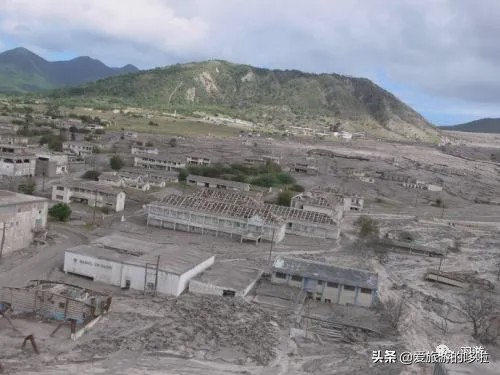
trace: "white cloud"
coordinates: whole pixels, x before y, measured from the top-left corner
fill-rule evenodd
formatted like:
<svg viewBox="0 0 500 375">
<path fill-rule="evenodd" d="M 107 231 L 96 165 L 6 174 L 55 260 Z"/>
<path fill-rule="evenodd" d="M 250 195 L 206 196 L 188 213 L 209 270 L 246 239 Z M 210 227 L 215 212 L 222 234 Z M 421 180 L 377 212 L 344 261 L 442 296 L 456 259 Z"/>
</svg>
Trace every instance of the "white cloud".
<svg viewBox="0 0 500 375">
<path fill-rule="evenodd" d="M 432 96 L 462 99 L 472 103 L 492 102 L 500 105 L 500 44 L 496 38 L 500 33 L 500 3 L 496 0 L 481 0 L 481 6 L 471 0 L 382 0 L 376 1 L 354 0 L 147 0 L 1 0 L 0 5 L 0 33 L 37 52 L 68 51 L 92 56 L 114 65 L 133 63 L 143 68 L 179 62 L 217 58 L 275 68 L 293 68 L 317 72 L 335 72 L 377 78 L 381 72 L 393 82 L 410 85 Z"/>
</svg>

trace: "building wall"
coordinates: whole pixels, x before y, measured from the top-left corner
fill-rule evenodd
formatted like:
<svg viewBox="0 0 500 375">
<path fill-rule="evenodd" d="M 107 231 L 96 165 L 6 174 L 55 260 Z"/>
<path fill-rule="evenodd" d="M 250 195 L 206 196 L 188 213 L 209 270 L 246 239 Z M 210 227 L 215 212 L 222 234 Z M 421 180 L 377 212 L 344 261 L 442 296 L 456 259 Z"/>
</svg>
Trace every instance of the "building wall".
<svg viewBox="0 0 500 375">
<path fill-rule="evenodd" d="M 297 222 L 291 221 L 289 220 L 286 225 L 286 234 L 291 234 L 304 237 L 321 238 L 338 239 L 340 234 L 340 229 L 336 226 L 331 226 L 325 227 L 315 223 L 301 222 L 303 221 Z"/>
<path fill-rule="evenodd" d="M 69 203 L 73 200 L 86 200 L 88 205 L 92 207 L 95 205 L 97 207 L 112 207 L 117 213 L 124 210 L 126 194 L 123 192 L 119 192 L 115 194 L 110 194 L 84 188 L 78 191 L 74 188 L 67 187 L 55 184 L 52 188 L 52 200 L 67 203 Z"/>
<path fill-rule="evenodd" d="M 35 171 L 36 163 L 35 158 L 31 157 L 20 158 L 7 156 L 0 156 L 0 175 L 4 175 L 14 177 L 24 177 L 22 176 L 30 177 L 35 175 Z"/>
<path fill-rule="evenodd" d="M 350 290 L 352 286 L 347 286 L 337 283 L 333 283 L 322 280 L 314 280 L 308 279 L 307 285 L 310 287 L 312 284 L 312 298 L 323 301 L 327 300 L 332 303 L 345 304 L 354 304 L 359 306 L 370 307 L 375 299 L 376 291 L 371 289 L 368 293 L 363 293 L 361 287 L 353 287 L 355 290 Z M 277 272 L 273 271 L 271 275 L 271 282 L 277 284 L 284 284 L 298 288 L 303 289 L 306 284 L 306 278 L 300 277 L 300 280 L 294 280 L 293 275 L 285 273 L 285 278 L 278 277 Z"/>
<path fill-rule="evenodd" d="M 43 202 L 30 202 L 0 207 L 0 243 L 3 235 L 3 225 L 5 225 L 5 239 L 2 251 L 4 255 L 7 253 L 28 247 L 33 242 L 33 230 L 36 228 L 42 228 L 46 227 L 47 219 L 48 205 L 48 201 Z"/>
<path fill-rule="evenodd" d="M 191 279 L 213 265 L 215 260 L 215 255 L 206 260 L 179 276 L 179 282 L 177 286 L 177 290 L 175 295 L 180 295 L 188 286 L 190 279 Z"/>
<path fill-rule="evenodd" d="M 71 252 L 66 250 L 64 260 L 64 272 L 72 273 L 92 278 L 97 281 L 117 286 L 121 286 L 122 272 L 122 266 L 121 262 L 117 262 L 106 260 Z"/>
</svg>

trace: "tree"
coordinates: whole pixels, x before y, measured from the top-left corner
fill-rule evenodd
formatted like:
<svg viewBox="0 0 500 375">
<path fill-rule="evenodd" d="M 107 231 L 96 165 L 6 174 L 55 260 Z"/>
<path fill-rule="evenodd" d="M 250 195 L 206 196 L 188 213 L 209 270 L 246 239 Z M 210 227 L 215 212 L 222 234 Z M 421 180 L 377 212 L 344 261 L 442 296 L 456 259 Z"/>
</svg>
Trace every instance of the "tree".
<svg viewBox="0 0 500 375">
<path fill-rule="evenodd" d="M 292 191 L 283 191 L 278 194 L 277 200 L 276 202 L 278 205 L 290 207 L 291 199 L 293 196 L 294 195 Z"/>
<path fill-rule="evenodd" d="M 171 147 L 176 147 L 177 145 L 177 138 L 171 138 L 169 141 L 170 148 Z"/>
<path fill-rule="evenodd" d="M 185 169 L 180 169 L 178 174 L 178 178 L 179 182 L 182 182 L 186 181 L 188 174 L 189 174 L 187 170 Z"/>
<path fill-rule="evenodd" d="M 67 221 L 71 214 L 71 208 L 65 203 L 58 203 L 56 204 L 50 208 L 48 212 L 50 216 L 60 221 Z"/>
<path fill-rule="evenodd" d="M 83 179 L 85 179 L 97 181 L 100 174 L 102 174 L 98 171 L 94 170 L 87 170 L 82 176 Z"/>
<path fill-rule="evenodd" d="M 399 330 L 402 326 L 408 315 L 408 307 L 407 302 L 405 298 L 389 297 L 388 299 L 381 303 L 381 314 L 395 330 Z"/>
<path fill-rule="evenodd" d="M 119 155 L 113 155 L 110 159 L 110 167 L 114 170 L 120 170 L 124 165 L 124 163 L 122 159 Z"/>
<path fill-rule="evenodd" d="M 494 310 L 494 305 L 490 297 L 483 293 L 469 293 L 460 304 L 460 306 L 467 320 L 472 323 L 473 329 L 473 336 L 479 339 L 482 335 L 486 334 L 485 330 L 488 326 L 488 322 L 492 317 Z"/>
<path fill-rule="evenodd" d="M 363 215 L 358 218 L 354 224 L 359 228 L 359 236 L 364 238 L 371 237 L 378 237 L 379 231 L 378 223 L 370 217 Z"/>
<path fill-rule="evenodd" d="M 25 194 L 32 195 L 36 189 L 36 182 L 31 180 L 27 182 L 22 187 L 22 192 Z"/>
</svg>

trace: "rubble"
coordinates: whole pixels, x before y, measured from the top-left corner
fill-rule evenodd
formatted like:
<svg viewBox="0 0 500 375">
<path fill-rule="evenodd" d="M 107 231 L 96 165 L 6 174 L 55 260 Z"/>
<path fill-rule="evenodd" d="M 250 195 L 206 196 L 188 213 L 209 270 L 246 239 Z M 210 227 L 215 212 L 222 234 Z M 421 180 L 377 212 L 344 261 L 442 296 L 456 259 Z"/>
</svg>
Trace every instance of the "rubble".
<svg viewBox="0 0 500 375">
<path fill-rule="evenodd" d="M 156 317 L 139 313 L 111 313 L 107 322 L 114 321 L 121 322 L 121 329 L 117 330 L 107 324 L 100 324 L 98 337 L 91 341 L 76 347 L 83 357 L 98 358 L 122 349 L 141 350 L 149 354 L 173 353 L 184 358 L 198 357 L 215 360 L 223 356 L 225 361 L 231 361 L 230 357 L 237 363 L 243 364 L 250 363 L 265 365 L 275 357 L 275 348 L 278 343 L 278 328 L 275 322 L 277 319 L 257 305 L 249 303 L 239 298 L 226 298 L 214 296 L 204 296 L 184 295 L 176 300 L 164 300 L 158 307 L 162 316 Z M 222 354 L 231 352 L 230 356 Z"/>
</svg>

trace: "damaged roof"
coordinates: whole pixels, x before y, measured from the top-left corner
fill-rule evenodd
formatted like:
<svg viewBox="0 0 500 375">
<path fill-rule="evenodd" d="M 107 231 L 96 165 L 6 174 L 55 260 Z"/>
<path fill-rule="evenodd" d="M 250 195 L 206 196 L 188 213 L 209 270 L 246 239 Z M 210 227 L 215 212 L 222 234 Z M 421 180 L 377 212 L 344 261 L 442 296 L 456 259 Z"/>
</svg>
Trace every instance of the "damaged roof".
<svg viewBox="0 0 500 375">
<path fill-rule="evenodd" d="M 294 258 L 277 257 L 273 264 L 273 271 L 282 272 L 287 274 L 296 275 L 313 279 L 325 281 L 334 282 L 345 285 L 357 286 L 362 288 L 377 289 L 378 283 L 378 274 L 365 270 L 335 266 L 323 263 Z"/>
</svg>

